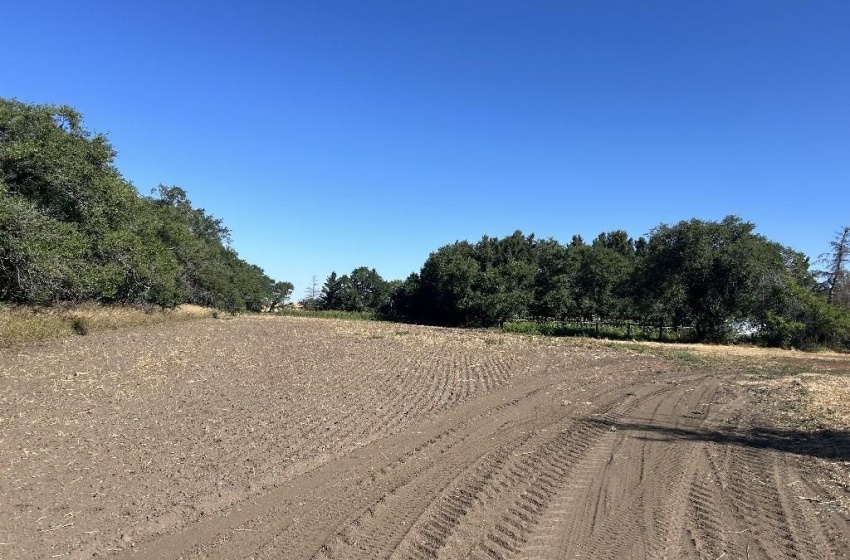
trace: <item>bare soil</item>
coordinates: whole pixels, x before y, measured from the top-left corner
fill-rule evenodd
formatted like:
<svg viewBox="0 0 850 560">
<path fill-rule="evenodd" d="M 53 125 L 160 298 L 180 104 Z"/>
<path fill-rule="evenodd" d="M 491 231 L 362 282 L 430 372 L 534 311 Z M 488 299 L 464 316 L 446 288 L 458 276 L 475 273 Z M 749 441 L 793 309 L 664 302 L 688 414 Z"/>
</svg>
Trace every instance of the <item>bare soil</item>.
<svg viewBox="0 0 850 560">
<path fill-rule="evenodd" d="M 0 350 L 0 558 L 31 558 L 538 559 L 588 558 L 850 559 L 850 430 L 839 410 L 824 425 L 813 421 L 813 400 L 847 385 L 848 358 L 810 359 L 788 353 L 693 360 L 681 354 L 632 347 L 400 325 L 315 319 L 255 317 L 153 325 Z"/>
</svg>

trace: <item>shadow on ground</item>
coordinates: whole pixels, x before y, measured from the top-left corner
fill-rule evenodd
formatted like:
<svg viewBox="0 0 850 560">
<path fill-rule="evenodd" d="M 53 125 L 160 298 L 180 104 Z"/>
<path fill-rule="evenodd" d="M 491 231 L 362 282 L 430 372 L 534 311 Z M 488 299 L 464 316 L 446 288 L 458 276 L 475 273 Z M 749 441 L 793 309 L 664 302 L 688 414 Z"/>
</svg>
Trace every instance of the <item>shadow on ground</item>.
<svg viewBox="0 0 850 560">
<path fill-rule="evenodd" d="M 694 429 L 666 426 L 658 424 L 592 419 L 591 422 L 614 429 L 641 432 L 647 435 L 638 435 L 634 437 L 655 441 L 689 440 L 694 441 L 705 441 L 764 449 L 768 449 L 822 458 L 846 461 L 850 460 L 850 430 L 824 430 L 806 431 L 789 429 L 757 428 L 748 430 Z"/>
</svg>

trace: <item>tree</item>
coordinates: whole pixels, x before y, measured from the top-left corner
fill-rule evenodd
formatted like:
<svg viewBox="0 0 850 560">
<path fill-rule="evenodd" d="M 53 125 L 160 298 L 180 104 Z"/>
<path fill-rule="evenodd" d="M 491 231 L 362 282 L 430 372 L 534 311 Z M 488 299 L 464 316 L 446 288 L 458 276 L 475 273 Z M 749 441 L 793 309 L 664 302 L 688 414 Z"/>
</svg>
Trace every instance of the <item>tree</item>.
<svg viewBox="0 0 850 560">
<path fill-rule="evenodd" d="M 771 346 L 805 348 L 821 346 L 827 346 L 846 350 L 850 349 L 850 311 L 832 305 L 811 290 L 798 284 L 792 277 L 787 276 L 782 290 L 777 293 L 771 309 L 766 312 L 762 325 L 762 339 Z"/>
<path fill-rule="evenodd" d="M 312 275 L 311 278 L 310 283 L 305 289 L 303 298 L 299 302 L 300 305 L 306 309 L 311 310 L 318 310 L 321 306 L 320 298 L 321 292 L 316 275 Z"/>
<path fill-rule="evenodd" d="M 316 300 L 319 308 L 323 309 L 334 310 L 342 309 L 342 304 L 341 295 L 344 283 L 343 279 L 338 278 L 334 270 L 326 280 L 321 290 L 320 294 Z"/>
<path fill-rule="evenodd" d="M 48 216 L 59 221 L 79 223 L 85 229 L 104 229 L 124 222 L 128 217 L 137 194 L 130 184 L 125 181 L 113 164 L 116 153 L 104 135 L 91 133 L 82 126 L 82 116 L 72 107 L 52 105 L 30 105 L 11 100 L 0 99 L 0 169 L 2 173 L 0 177 L 11 193 L 19 195 L 32 202 Z"/>
<path fill-rule="evenodd" d="M 0 98 L 0 180 L 3 215 L 1 227 L 3 240 L 0 256 L 0 294 L 9 299 L 47 303 L 60 300 L 140 301 L 168 291 L 168 279 L 158 285 L 155 275 L 167 273 L 173 263 L 165 256 L 158 258 L 164 248 L 145 236 L 149 231 L 144 226 L 144 207 L 132 185 L 122 178 L 113 163 L 115 152 L 104 136 L 93 134 L 83 128 L 81 115 L 68 106 L 30 105 Z"/>
<path fill-rule="evenodd" d="M 757 320 L 765 279 L 786 273 L 781 247 L 754 233 L 754 225 L 734 216 L 729 216 L 719 223 L 698 220 L 684 221 L 672 226 L 663 224 L 652 230 L 639 276 L 644 312 L 660 320 L 672 321 L 674 325 L 694 325 L 699 340 L 721 341 L 731 337 L 732 322 Z"/>
<path fill-rule="evenodd" d="M 240 259 L 230 246 L 230 233 L 220 220 L 193 206 L 183 188 L 160 186 L 151 197 L 141 197 L 134 187 L 121 176 L 114 164 L 115 152 L 105 136 L 84 129 L 81 114 L 67 106 L 25 104 L 0 98 L 0 299 L 25 303 L 46 303 L 92 299 L 104 302 L 150 303 L 171 307 L 183 302 L 214 306 L 233 311 L 258 310 L 272 300 L 274 284 L 261 269 Z"/>
<path fill-rule="evenodd" d="M 384 312 L 390 316 L 398 318 L 413 319 L 423 320 L 424 313 L 423 308 L 425 303 L 421 301 L 421 286 L 419 274 L 412 272 L 403 282 L 399 282 L 390 295 L 390 308 Z"/>
<path fill-rule="evenodd" d="M 464 241 L 445 246 L 430 254 L 419 273 L 419 301 L 423 304 L 417 310 L 417 320 L 427 323 L 450 325 L 463 325 L 469 323 L 469 304 L 473 295 L 473 285 L 480 268 L 474 256 L 475 251 L 471 244 Z"/>
<path fill-rule="evenodd" d="M 367 311 L 377 312 L 389 302 L 390 289 L 386 281 L 373 269 L 363 266 L 355 269 L 348 275 L 350 287 L 346 304 L 347 310 L 362 312 Z"/>
<path fill-rule="evenodd" d="M 316 275 L 312 275 L 310 284 L 307 289 L 307 294 L 310 299 L 317 299 L 320 293 L 320 290 L 318 286 L 318 280 Z"/>
<path fill-rule="evenodd" d="M 539 318 L 551 318 L 562 320 L 577 314 L 575 302 L 575 270 L 567 248 L 553 239 L 549 239 L 538 243 L 537 252 L 537 267 L 534 281 L 533 300 L 529 307 L 532 316 Z"/>
<path fill-rule="evenodd" d="M 719 222 L 693 220 L 655 227 L 647 238 L 632 239 L 622 229 L 600 234 L 589 245 L 576 235 L 566 247 L 554 239 L 538 240 L 518 232 L 502 239 L 485 236 L 475 244 L 461 240 L 431 253 L 418 274 L 413 274 L 393 288 L 387 313 L 425 323 L 466 326 L 498 325 L 511 318 L 532 316 L 538 319 L 579 317 L 608 320 L 641 319 L 647 322 L 694 327 L 697 340 L 725 341 L 746 331 L 772 345 L 827 345 L 840 348 L 850 346 L 850 315 L 815 294 L 816 284 L 805 255 L 755 234 L 755 226 L 732 215 Z M 365 267 L 335 280 L 341 308 L 362 309 L 364 299 L 352 277 L 369 272 Z"/>
<path fill-rule="evenodd" d="M 500 325 L 510 319 L 526 316 L 533 299 L 533 288 L 535 269 L 530 263 L 518 259 L 510 261 L 499 267 L 491 267 L 479 272 L 475 281 L 473 296 L 467 301 L 467 312 L 473 323 L 483 326 Z"/>
<path fill-rule="evenodd" d="M 459 242 L 442 247 L 429 256 L 417 277 L 409 278 L 404 285 L 404 296 L 414 319 L 430 323 L 453 325 L 478 325 L 485 326 L 499 324 L 510 318 L 526 316 L 534 299 L 537 243 L 533 235 L 527 237 L 518 231 L 502 239 L 485 236 L 477 243 Z"/>
<path fill-rule="evenodd" d="M 21 302 L 46 303 L 60 299 L 69 300 L 83 299 L 92 292 L 90 288 L 89 267 L 90 241 L 79 230 L 77 225 L 51 219 L 32 202 L 19 195 L 10 194 L 0 183 L 0 299 Z"/>
<path fill-rule="evenodd" d="M 160 185 L 156 192 L 157 197 L 148 199 L 159 220 L 158 236 L 180 265 L 178 280 L 182 290 L 184 301 L 200 305 L 216 307 L 233 312 L 246 310 L 259 312 L 273 299 L 274 283 L 261 269 L 242 260 L 230 246 L 230 232 L 219 220 L 202 209 L 193 207 L 184 190 L 176 186 L 168 187 Z"/>
<path fill-rule="evenodd" d="M 375 270 L 364 267 L 357 267 L 350 274 L 339 277 L 333 271 L 324 284 L 319 300 L 321 309 L 328 309 L 361 312 L 369 311 L 377 313 L 389 306 L 393 287 L 385 281 L 381 277 Z"/>
<path fill-rule="evenodd" d="M 527 237 L 519 231 L 515 231 L 512 235 L 501 239 L 484 236 L 472 249 L 472 256 L 476 263 L 469 294 L 461 304 L 468 323 L 484 326 L 501 324 L 508 319 L 527 316 L 534 294 L 533 287 L 536 268 L 536 242 L 533 235 Z"/>
<path fill-rule="evenodd" d="M 622 230 L 601 234 L 589 245 L 576 243 L 571 245 L 568 251 L 568 256 L 573 263 L 572 268 L 574 272 L 575 300 L 574 309 L 581 316 L 587 319 L 612 318 L 623 318 L 632 314 L 630 281 L 635 264 L 635 256 L 634 241 Z"/>
<path fill-rule="evenodd" d="M 830 243 L 831 252 L 820 257 L 825 269 L 819 271 L 818 276 L 822 279 L 821 286 L 826 295 L 827 303 L 850 307 L 850 274 L 848 270 L 850 266 L 850 226 L 846 226 L 838 232 Z"/>
<path fill-rule="evenodd" d="M 290 282 L 279 281 L 274 283 L 271 294 L 271 300 L 269 306 L 269 312 L 275 311 L 278 306 L 284 305 L 291 295 L 294 289 L 294 285 Z"/>
</svg>

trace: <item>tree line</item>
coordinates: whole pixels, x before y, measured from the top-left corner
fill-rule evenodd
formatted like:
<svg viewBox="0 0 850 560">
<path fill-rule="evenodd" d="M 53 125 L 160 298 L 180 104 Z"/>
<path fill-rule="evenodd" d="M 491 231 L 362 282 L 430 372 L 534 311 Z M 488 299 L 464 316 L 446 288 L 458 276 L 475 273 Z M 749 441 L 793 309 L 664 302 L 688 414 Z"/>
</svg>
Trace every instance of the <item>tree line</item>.
<svg viewBox="0 0 850 560">
<path fill-rule="evenodd" d="M 431 253 L 420 270 L 404 280 L 387 282 L 374 269 L 359 267 L 341 277 L 331 273 L 319 294 L 304 303 L 311 307 L 373 313 L 391 319 L 450 326 L 493 326 L 515 319 L 621 321 L 691 327 L 697 340 L 723 341 L 748 331 L 770 345 L 850 347 L 850 227 L 840 230 L 817 271 L 803 254 L 756 234 L 754 225 L 732 215 L 719 222 L 695 220 L 657 226 L 645 237 L 633 238 L 621 230 L 602 233 L 589 243 L 576 235 L 566 244 L 517 232 L 507 237 L 455 242 Z M 77 110 L 66 106 L 28 104 L 0 98 L 0 302 L 44 304 L 93 300 L 109 303 L 138 303 L 172 307 L 186 302 L 233 311 L 274 309 L 288 300 L 293 284 L 274 281 L 257 266 L 242 260 L 231 246 L 230 232 L 221 220 L 192 205 L 184 189 L 162 185 L 148 196 L 141 196 L 113 165 L 116 153 L 105 136 L 87 131 Z"/>
<path fill-rule="evenodd" d="M 95 300 L 107 303 L 138 303 L 172 307 L 185 302 L 233 311 L 250 310 L 255 311 L 281 304 L 292 291 L 292 283 L 272 281 L 259 267 L 241 260 L 231 245 L 230 231 L 216 218 L 192 204 L 183 188 L 162 185 L 149 196 L 141 196 L 132 184 L 122 177 L 114 165 L 115 151 L 105 136 L 84 129 L 80 113 L 68 106 L 26 104 L 15 100 L 0 99 L 0 301 L 19 303 L 46 304 L 63 301 Z"/>
<path fill-rule="evenodd" d="M 657 226 L 645 237 L 633 238 L 621 230 L 602 233 L 589 243 L 575 235 L 568 244 L 518 232 L 503 238 L 484 237 L 476 243 L 461 240 L 432 252 L 420 270 L 403 281 L 385 282 L 375 270 L 362 267 L 340 277 L 331 273 L 313 305 L 320 308 L 373 312 L 385 317 L 446 326 L 494 326 L 515 319 L 629 322 L 692 328 L 694 340 L 724 342 L 746 333 L 769 345 L 803 347 L 818 345 L 850 348 L 850 282 L 846 271 L 850 258 L 850 227 L 839 233 L 821 271 L 812 270 L 807 256 L 755 233 L 755 226 L 732 215 L 718 222 L 695 219 Z"/>
</svg>

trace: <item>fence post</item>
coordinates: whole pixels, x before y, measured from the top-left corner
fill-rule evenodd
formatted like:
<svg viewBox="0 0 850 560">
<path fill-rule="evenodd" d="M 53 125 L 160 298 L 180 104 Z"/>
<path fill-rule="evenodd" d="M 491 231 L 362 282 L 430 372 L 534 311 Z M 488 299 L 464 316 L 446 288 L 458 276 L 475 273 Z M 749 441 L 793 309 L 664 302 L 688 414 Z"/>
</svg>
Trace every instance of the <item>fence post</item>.
<svg viewBox="0 0 850 560">
<path fill-rule="evenodd" d="M 663 337 L 663 320 L 659 325 L 659 333 L 658 340 L 661 341 Z"/>
<path fill-rule="evenodd" d="M 631 338 L 631 323 L 627 323 L 627 338 Z"/>
<path fill-rule="evenodd" d="M 598 319 L 595 324 L 595 331 L 597 338 L 599 335 L 599 324 Z"/>
</svg>

